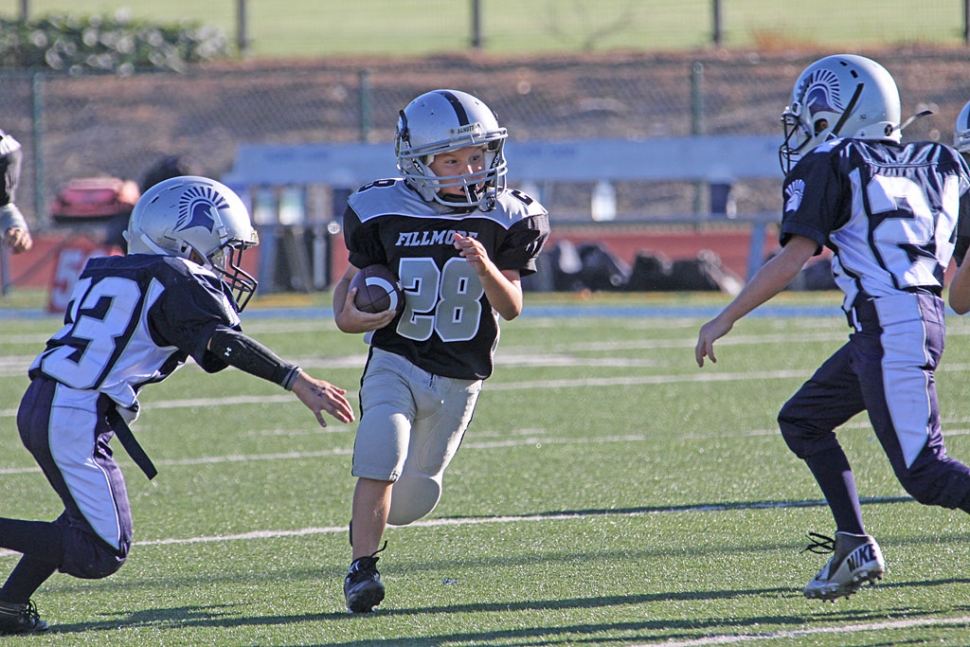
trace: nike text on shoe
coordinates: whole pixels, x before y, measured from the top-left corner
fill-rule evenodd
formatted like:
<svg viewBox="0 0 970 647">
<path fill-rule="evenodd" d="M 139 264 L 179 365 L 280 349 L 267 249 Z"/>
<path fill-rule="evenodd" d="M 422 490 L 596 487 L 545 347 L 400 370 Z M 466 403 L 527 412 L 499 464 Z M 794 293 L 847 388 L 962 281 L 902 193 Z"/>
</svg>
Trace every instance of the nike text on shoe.
<svg viewBox="0 0 970 647">
<path fill-rule="evenodd" d="M 881 579 L 885 571 L 885 563 L 879 546 L 871 536 L 837 532 L 834 540 L 828 537 L 814 533 L 808 533 L 813 543 L 804 550 L 817 553 L 835 552 L 833 556 L 812 581 L 804 588 L 804 594 L 807 598 L 834 601 L 840 597 L 848 597 L 858 591 L 866 582 L 873 583 Z"/>
<path fill-rule="evenodd" d="M 371 612 L 384 598 L 385 587 L 376 568 L 376 564 L 379 558 L 374 556 L 366 556 L 354 560 L 344 581 L 344 592 L 348 611 L 355 613 L 364 613 Z"/>
<path fill-rule="evenodd" d="M 47 622 L 41 619 L 33 602 L 29 602 L 25 604 L 15 604 L 0 602 L 0 635 L 35 633 L 47 632 L 50 628 Z"/>
</svg>

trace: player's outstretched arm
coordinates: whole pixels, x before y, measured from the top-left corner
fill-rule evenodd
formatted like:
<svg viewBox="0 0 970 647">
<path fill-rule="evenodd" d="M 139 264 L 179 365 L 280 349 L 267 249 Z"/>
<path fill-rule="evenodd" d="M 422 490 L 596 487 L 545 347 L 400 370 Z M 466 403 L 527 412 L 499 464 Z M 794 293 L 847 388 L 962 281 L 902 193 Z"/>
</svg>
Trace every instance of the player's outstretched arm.
<svg viewBox="0 0 970 647">
<path fill-rule="evenodd" d="M 732 329 L 735 322 L 783 290 L 798 274 L 804 265 L 817 251 L 818 245 L 809 238 L 795 235 L 791 238 L 778 254 L 763 265 L 731 303 L 713 319 L 701 327 L 695 349 L 695 359 L 699 367 L 703 367 L 705 356 L 715 363 L 714 342 L 728 333 Z"/>
<path fill-rule="evenodd" d="M 344 397 L 345 391 L 326 382 L 311 377 L 297 366 L 284 361 L 270 349 L 239 331 L 220 326 L 212 334 L 207 345 L 207 350 L 227 364 L 248 373 L 279 385 L 285 389 L 292 391 L 316 416 L 321 426 L 327 426 L 321 412 L 325 411 L 343 422 L 351 422 L 354 418 L 353 409 Z"/>
<path fill-rule="evenodd" d="M 302 369 L 298 369 L 298 374 L 292 386 L 292 391 L 315 415 L 321 426 L 327 427 L 323 412 L 330 414 L 342 422 L 347 423 L 354 421 L 354 410 L 344 396 L 346 391 L 325 381 L 314 378 L 305 373 Z"/>
</svg>

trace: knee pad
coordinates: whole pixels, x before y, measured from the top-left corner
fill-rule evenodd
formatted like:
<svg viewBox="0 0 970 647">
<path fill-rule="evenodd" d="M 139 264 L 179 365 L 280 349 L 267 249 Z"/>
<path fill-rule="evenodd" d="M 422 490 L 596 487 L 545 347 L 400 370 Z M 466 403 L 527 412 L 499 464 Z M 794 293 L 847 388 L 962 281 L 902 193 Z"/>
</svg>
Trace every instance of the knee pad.
<svg viewBox="0 0 970 647">
<path fill-rule="evenodd" d="M 790 450 L 798 457 L 804 459 L 808 453 L 809 445 L 801 431 L 794 423 L 785 416 L 785 411 L 783 408 L 777 419 L 782 437 Z"/>
<path fill-rule="evenodd" d="M 83 531 L 72 529 L 65 535 L 63 561 L 58 570 L 63 573 L 82 579 L 100 579 L 111 575 L 119 570 L 126 560 L 128 550 L 128 546 L 124 544 L 120 552 L 113 549 L 99 539 Z"/>
<path fill-rule="evenodd" d="M 948 459 L 940 462 L 948 468 L 944 470 L 938 469 L 934 472 L 927 469 L 918 469 L 897 474 L 898 479 L 905 490 L 920 504 L 938 506 L 951 509 L 961 508 L 970 493 L 970 476 L 967 472 L 967 468 L 961 464 Z"/>
<path fill-rule="evenodd" d="M 397 480 L 392 487 L 391 504 L 387 523 L 396 526 L 407 525 L 429 514 L 436 506 L 440 498 L 442 490 L 440 478 L 419 474 L 414 475 L 406 474 Z"/>
<path fill-rule="evenodd" d="M 834 432 L 826 429 L 813 429 L 791 413 L 786 402 L 777 418 L 782 437 L 791 451 L 799 458 L 803 460 L 813 455 L 841 447 Z"/>
</svg>

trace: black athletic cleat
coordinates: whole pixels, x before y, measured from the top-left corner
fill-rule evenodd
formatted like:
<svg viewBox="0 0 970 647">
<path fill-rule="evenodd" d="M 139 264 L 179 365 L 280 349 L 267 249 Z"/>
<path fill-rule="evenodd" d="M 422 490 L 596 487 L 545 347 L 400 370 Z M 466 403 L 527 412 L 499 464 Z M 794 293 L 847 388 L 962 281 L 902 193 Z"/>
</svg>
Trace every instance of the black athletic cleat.
<svg viewBox="0 0 970 647">
<path fill-rule="evenodd" d="M 834 601 L 840 597 L 848 597 L 856 592 L 867 582 L 872 584 L 881 579 L 885 571 L 885 563 L 879 547 L 871 536 L 837 532 L 835 540 L 815 533 L 809 533 L 814 543 L 804 550 L 817 553 L 835 553 L 819 573 L 804 589 L 804 594 L 807 598 Z"/>
<path fill-rule="evenodd" d="M 32 601 L 25 604 L 13 604 L 0 602 L 0 635 L 35 633 L 41 633 L 49 630 L 49 624 L 40 618 L 35 605 Z"/>
<path fill-rule="evenodd" d="M 359 558 L 353 562 L 345 579 L 344 586 L 344 592 L 348 611 L 355 613 L 368 613 L 384 599 L 385 589 L 379 573 L 376 568 L 376 564 L 379 558 L 373 555 Z"/>
</svg>

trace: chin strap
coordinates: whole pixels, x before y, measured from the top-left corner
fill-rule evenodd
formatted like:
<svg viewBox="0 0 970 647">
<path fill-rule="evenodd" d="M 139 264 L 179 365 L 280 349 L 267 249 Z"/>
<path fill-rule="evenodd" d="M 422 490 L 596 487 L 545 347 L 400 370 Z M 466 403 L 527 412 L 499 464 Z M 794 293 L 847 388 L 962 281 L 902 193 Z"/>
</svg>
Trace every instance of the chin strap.
<svg viewBox="0 0 970 647">
<path fill-rule="evenodd" d="M 918 119 L 928 116 L 933 114 L 933 111 L 927 109 L 916 114 L 910 117 L 904 122 L 894 130 L 902 131 Z"/>
</svg>

